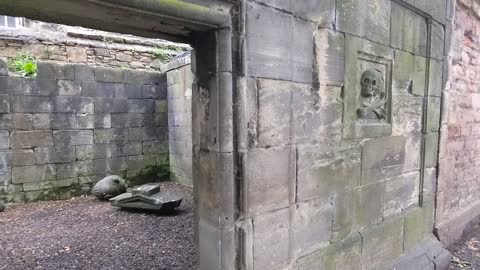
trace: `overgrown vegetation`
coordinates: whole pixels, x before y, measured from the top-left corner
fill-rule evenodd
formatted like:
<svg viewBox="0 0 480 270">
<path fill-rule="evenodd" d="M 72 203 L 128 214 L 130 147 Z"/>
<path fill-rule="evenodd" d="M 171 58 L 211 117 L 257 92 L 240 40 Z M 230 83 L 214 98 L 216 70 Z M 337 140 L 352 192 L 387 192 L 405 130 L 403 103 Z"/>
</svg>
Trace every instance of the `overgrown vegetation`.
<svg viewBox="0 0 480 270">
<path fill-rule="evenodd" d="M 8 62 L 8 67 L 9 71 L 13 72 L 25 77 L 36 77 L 37 75 L 37 62 L 36 58 L 28 54 L 22 53 L 14 57 L 9 59 Z"/>
<path fill-rule="evenodd" d="M 163 62 L 169 59 L 170 57 L 170 55 L 168 51 L 159 47 L 155 47 L 157 48 L 154 48 L 153 53 L 154 58 L 157 59 L 161 60 Z"/>
</svg>

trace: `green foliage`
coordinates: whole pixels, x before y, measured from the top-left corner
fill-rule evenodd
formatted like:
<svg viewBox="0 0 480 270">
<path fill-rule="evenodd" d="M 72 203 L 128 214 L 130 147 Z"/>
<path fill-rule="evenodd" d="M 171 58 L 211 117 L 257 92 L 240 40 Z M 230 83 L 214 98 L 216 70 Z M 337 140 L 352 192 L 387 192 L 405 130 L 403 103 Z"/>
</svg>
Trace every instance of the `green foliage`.
<svg viewBox="0 0 480 270">
<path fill-rule="evenodd" d="M 170 57 L 169 53 L 166 50 L 159 47 L 156 47 L 153 51 L 153 55 L 155 59 L 158 59 L 162 61 L 168 60 Z"/>
<path fill-rule="evenodd" d="M 36 77 L 37 75 L 37 62 L 36 58 L 30 55 L 26 54 L 18 54 L 18 55 L 8 60 L 8 65 L 9 71 L 11 71 L 20 74 L 21 76 L 28 77 Z"/>
</svg>

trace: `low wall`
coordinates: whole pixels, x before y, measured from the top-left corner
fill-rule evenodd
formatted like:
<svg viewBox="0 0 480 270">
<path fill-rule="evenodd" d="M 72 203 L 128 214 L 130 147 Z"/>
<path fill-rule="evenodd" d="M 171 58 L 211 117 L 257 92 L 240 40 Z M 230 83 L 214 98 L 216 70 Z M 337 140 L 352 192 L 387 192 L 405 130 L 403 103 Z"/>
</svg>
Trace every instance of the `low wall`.
<svg viewBox="0 0 480 270">
<path fill-rule="evenodd" d="M 62 65 L 46 62 L 38 63 L 38 76 L 34 79 L 9 76 L 2 60 L 0 76 L 0 199 L 11 203 L 40 200 L 65 198 L 90 191 L 91 185 L 106 175 L 115 174 L 127 178 L 132 181 L 141 181 L 145 178 L 137 176 L 168 172 L 168 156 L 167 101 L 166 78 L 164 74 L 149 72 L 99 67 L 95 68 L 82 65 Z"/>
<path fill-rule="evenodd" d="M 478 1 L 458 0 L 456 5 L 455 22 L 450 25 L 452 32 L 451 46 L 449 52 L 449 77 L 447 86 L 444 92 L 439 161 L 439 170 L 436 219 L 436 229 L 440 239 L 444 244 L 449 245 L 460 239 L 462 235 L 469 232 L 480 219 L 480 166 L 480 158 L 478 154 L 480 147 L 480 76 L 477 72 L 479 68 L 478 58 L 480 54 L 480 11 Z"/>
<path fill-rule="evenodd" d="M 193 187 L 192 164 L 192 88 L 193 76 L 190 63 L 190 55 L 186 55 L 185 57 L 177 59 L 166 65 L 164 69 L 167 70 L 168 94 L 169 137 L 170 169 L 172 179 L 184 185 Z"/>
</svg>

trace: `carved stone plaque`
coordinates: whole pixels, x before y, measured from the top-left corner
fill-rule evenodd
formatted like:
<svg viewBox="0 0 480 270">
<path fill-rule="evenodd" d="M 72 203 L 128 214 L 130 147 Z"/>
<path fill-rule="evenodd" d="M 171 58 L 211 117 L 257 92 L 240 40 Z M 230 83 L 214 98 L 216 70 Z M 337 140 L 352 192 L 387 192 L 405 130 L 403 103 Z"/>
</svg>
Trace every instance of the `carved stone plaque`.
<svg viewBox="0 0 480 270">
<path fill-rule="evenodd" d="M 387 136 L 392 134 L 391 115 L 392 64 L 393 54 L 393 49 L 374 43 L 354 37 L 350 36 L 346 38 L 346 68 L 344 92 L 344 121 L 343 136 L 345 139 L 368 138 Z"/>
</svg>

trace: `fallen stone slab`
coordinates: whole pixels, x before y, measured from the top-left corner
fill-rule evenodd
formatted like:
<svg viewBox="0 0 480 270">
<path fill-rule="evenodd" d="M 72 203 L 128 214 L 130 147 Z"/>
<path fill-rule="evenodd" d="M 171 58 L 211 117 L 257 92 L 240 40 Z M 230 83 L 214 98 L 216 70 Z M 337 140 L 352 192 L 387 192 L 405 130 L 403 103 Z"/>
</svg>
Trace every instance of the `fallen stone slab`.
<svg viewBox="0 0 480 270">
<path fill-rule="evenodd" d="M 183 198 L 176 194 L 167 190 L 161 190 L 160 183 L 148 183 L 135 188 L 130 192 L 122 194 L 111 199 L 110 200 L 112 206 L 123 208 L 144 210 L 166 212 L 171 211 L 180 206 Z"/>
</svg>

